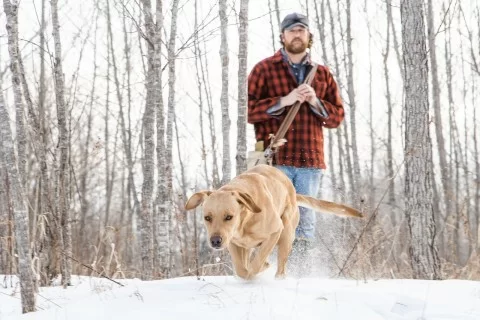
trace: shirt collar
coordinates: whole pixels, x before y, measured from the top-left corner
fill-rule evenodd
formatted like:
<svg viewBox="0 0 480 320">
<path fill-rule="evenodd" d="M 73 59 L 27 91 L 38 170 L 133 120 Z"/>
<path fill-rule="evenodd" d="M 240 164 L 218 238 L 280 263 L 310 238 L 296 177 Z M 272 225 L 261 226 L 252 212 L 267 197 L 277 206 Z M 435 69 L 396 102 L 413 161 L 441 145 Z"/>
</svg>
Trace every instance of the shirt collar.
<svg viewBox="0 0 480 320">
<path fill-rule="evenodd" d="M 281 61 L 284 61 L 290 64 L 291 65 L 292 63 L 289 58 L 284 48 L 280 48 L 275 55 L 277 58 L 278 60 L 278 55 L 281 59 Z M 310 65 L 311 63 L 311 58 L 309 53 L 307 52 L 301 61 L 300 64 L 305 65 Z"/>
</svg>

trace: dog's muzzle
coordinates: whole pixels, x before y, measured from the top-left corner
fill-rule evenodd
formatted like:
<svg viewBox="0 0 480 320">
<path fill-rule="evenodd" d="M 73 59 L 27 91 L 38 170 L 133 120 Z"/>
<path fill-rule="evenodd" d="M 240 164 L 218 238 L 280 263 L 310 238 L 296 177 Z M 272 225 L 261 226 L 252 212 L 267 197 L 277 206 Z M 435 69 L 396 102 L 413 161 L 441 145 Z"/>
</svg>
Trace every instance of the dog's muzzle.
<svg viewBox="0 0 480 320">
<path fill-rule="evenodd" d="M 210 238 L 211 246 L 216 249 L 217 249 L 221 248 L 222 244 L 222 238 L 220 236 L 216 235 Z"/>
</svg>

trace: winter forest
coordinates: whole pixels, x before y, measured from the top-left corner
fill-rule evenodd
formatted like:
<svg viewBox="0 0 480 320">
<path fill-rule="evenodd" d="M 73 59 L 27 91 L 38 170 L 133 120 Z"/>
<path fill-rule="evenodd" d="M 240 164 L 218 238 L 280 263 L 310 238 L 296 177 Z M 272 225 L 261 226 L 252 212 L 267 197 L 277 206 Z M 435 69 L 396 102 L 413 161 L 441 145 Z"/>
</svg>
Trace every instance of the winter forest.
<svg viewBox="0 0 480 320">
<path fill-rule="evenodd" d="M 280 49 L 279 23 L 287 13 L 302 12 L 309 17 L 314 44 L 311 53 L 314 60 L 329 67 L 340 86 L 346 117 L 339 129 L 324 130 L 327 168 L 322 179 L 319 198 L 346 204 L 365 212 L 364 220 L 349 220 L 319 215 L 318 234 L 324 271 L 332 278 L 480 279 L 480 140 L 480 115 L 475 107 L 480 99 L 480 2 L 476 0 L 381 0 L 370 1 L 334 0 L 84 0 L 1 0 L 0 23 L 0 275 L 18 275 L 21 281 L 23 312 L 35 311 L 35 292 L 39 286 L 50 286 L 57 277 L 66 288 L 73 274 L 149 280 L 196 275 L 232 275 L 228 253 L 214 252 L 208 245 L 201 212 L 185 211 L 184 204 L 193 191 L 217 188 L 246 169 L 247 154 L 255 145 L 253 127 L 246 122 L 247 78 L 252 66 Z"/>
</svg>

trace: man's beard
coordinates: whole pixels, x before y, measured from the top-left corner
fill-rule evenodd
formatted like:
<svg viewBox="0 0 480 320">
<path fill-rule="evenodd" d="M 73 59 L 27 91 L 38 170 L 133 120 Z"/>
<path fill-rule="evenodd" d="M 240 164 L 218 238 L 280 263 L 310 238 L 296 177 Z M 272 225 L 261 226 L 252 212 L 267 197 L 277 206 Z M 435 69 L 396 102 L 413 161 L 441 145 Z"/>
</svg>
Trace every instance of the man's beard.
<svg viewBox="0 0 480 320">
<path fill-rule="evenodd" d="M 303 42 L 301 39 L 295 39 L 288 43 L 285 43 L 285 49 L 289 52 L 293 54 L 297 54 L 305 52 L 307 48 L 308 43 Z"/>
</svg>

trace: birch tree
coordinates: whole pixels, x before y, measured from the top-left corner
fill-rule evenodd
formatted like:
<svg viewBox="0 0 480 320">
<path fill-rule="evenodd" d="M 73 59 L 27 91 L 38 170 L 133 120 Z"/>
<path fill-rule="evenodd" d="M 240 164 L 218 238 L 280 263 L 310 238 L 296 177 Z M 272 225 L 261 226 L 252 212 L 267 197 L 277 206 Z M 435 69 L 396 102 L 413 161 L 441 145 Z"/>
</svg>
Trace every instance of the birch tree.
<svg viewBox="0 0 480 320">
<path fill-rule="evenodd" d="M 322 51 L 322 59 L 324 64 L 328 66 L 329 64 L 329 60 L 327 52 L 327 44 L 326 25 L 327 21 L 325 9 L 325 0 L 320 1 L 320 10 L 319 7 L 319 2 L 317 1 L 314 2 L 314 6 L 318 35 Z M 332 190 L 337 190 L 337 182 L 336 163 L 334 160 L 334 134 L 332 130 L 328 130 L 328 163 L 329 171 L 331 178 Z M 335 130 L 338 132 L 340 129 Z"/>
<path fill-rule="evenodd" d="M 350 109 L 351 142 L 353 166 L 353 174 L 354 176 L 352 180 L 353 183 L 351 187 L 354 190 L 358 190 L 357 187 L 360 182 L 360 161 L 358 153 L 357 140 L 356 113 L 356 109 L 354 77 L 352 40 L 353 41 L 351 29 L 352 22 L 351 21 L 351 0 L 347 0 L 346 3 L 347 6 L 346 11 L 347 16 L 346 37 L 348 63 L 347 78 L 347 91 L 349 99 Z M 358 199 L 358 193 L 353 194 L 357 194 L 356 198 Z"/>
<path fill-rule="evenodd" d="M 151 279 L 154 267 L 154 244 L 152 224 L 153 220 L 153 205 L 152 201 L 154 169 L 154 153 L 155 149 L 154 136 L 155 114 L 155 87 L 157 83 L 156 73 L 159 67 L 156 66 L 155 47 L 160 44 L 155 43 L 156 35 L 156 29 L 152 13 L 151 2 L 148 0 L 143 0 L 143 8 L 145 23 L 145 27 L 148 39 L 147 44 L 148 68 L 146 79 L 146 97 L 145 110 L 143 116 L 143 138 L 144 148 L 142 197 L 140 215 L 140 238 L 142 278 L 146 280 Z"/>
<path fill-rule="evenodd" d="M 369 185 L 372 189 L 374 186 L 375 160 L 376 149 L 375 146 L 375 136 L 373 120 L 373 80 L 372 38 L 372 28 L 371 24 L 368 20 L 369 13 L 367 0 L 365 0 L 364 5 L 364 10 L 367 17 L 368 41 L 369 63 L 369 68 L 368 72 L 369 76 L 368 105 L 369 123 L 370 135 L 370 162 Z M 373 202 L 376 196 L 372 193 L 369 197 L 369 206 L 373 207 Z"/>
<path fill-rule="evenodd" d="M 15 0 L 11 3 L 10 0 L 3 0 L 4 8 L 7 20 L 7 24 L 6 27 L 8 35 L 8 49 L 10 56 L 10 68 L 12 72 L 12 82 L 14 94 L 14 98 L 16 119 L 16 134 L 18 163 L 18 172 L 23 187 L 26 183 L 26 155 L 27 141 L 25 125 L 25 108 L 23 100 L 23 95 L 21 83 L 20 53 L 18 43 L 18 11 L 19 3 Z"/>
<path fill-rule="evenodd" d="M 54 205 L 51 192 L 51 180 L 47 163 L 48 144 L 47 123 L 47 105 L 46 101 L 47 91 L 46 68 L 45 65 L 46 41 L 45 37 L 46 23 L 46 16 L 45 0 L 42 0 L 40 38 L 40 48 L 39 53 L 40 63 L 38 101 L 38 120 L 36 120 L 34 112 L 29 112 L 30 121 L 33 125 L 33 130 L 37 133 L 37 137 L 33 137 L 33 141 L 38 143 L 35 149 L 38 154 L 41 180 L 40 181 L 41 195 L 38 207 L 36 219 L 33 223 L 40 231 L 36 237 L 36 227 L 32 228 L 32 239 L 36 248 L 35 252 L 40 260 L 40 285 L 47 285 L 53 277 L 57 276 L 55 262 L 57 259 L 53 257 L 56 255 L 53 243 L 57 237 L 54 227 L 55 223 L 48 224 L 46 221 L 54 221 Z"/>
<path fill-rule="evenodd" d="M 64 90 L 65 90 L 64 76 L 62 62 L 62 53 L 60 35 L 60 28 L 58 16 L 58 7 L 57 9 L 58 0 L 51 0 L 51 7 L 53 34 L 55 50 L 54 65 L 54 79 L 57 110 L 58 138 L 57 153 L 58 157 L 57 178 L 56 196 L 57 202 L 57 223 L 59 223 L 59 239 L 61 252 L 59 252 L 62 265 L 62 284 L 65 286 L 70 285 L 71 278 L 72 262 L 66 256 L 72 256 L 71 224 L 70 215 L 68 193 L 68 179 L 69 171 L 68 154 L 69 146 L 68 148 L 69 135 L 67 128 L 67 114 Z"/>
<path fill-rule="evenodd" d="M 8 216 L 8 205 L 6 185 L 6 170 L 0 165 L 0 268 L 6 272 L 4 273 L 8 273 L 8 267 L 10 258 L 9 256 L 8 243 L 10 238 L 8 234 L 9 227 L 10 223 Z"/>
<path fill-rule="evenodd" d="M 332 38 L 332 47 L 334 51 L 338 51 L 336 54 L 340 60 L 338 62 L 337 74 L 340 72 L 340 63 L 342 63 L 345 71 L 347 94 L 350 98 L 348 83 L 349 71 L 348 60 L 349 62 L 348 53 L 348 48 L 346 48 L 346 42 L 351 40 L 347 37 L 347 40 L 344 39 L 346 32 L 344 29 L 342 18 L 342 12 L 345 10 L 342 7 L 343 2 L 339 1 L 336 1 L 337 9 L 335 15 L 332 13 L 331 0 L 327 1 L 332 27 L 332 35 L 334 32 L 334 24 L 338 24 L 338 31 L 340 35 L 340 39 L 339 43 L 334 43 Z M 341 151 L 344 155 L 344 160 L 346 163 L 346 168 L 345 173 L 347 176 L 349 183 L 350 189 L 348 189 L 348 199 L 355 200 L 357 196 L 354 192 L 355 178 L 355 173 L 351 149 L 351 141 L 349 132 L 350 130 L 350 121 L 343 121 L 342 128 L 344 132 L 343 136 L 338 132 L 338 140 L 339 148 L 345 148 L 345 150 Z M 343 191 L 347 195 L 347 186 L 345 183 Z M 339 79 L 338 81 L 340 88 L 344 87 Z M 340 47 L 340 43 L 343 50 L 340 52 Z M 344 104 L 349 106 L 350 101 Z M 344 138 L 345 142 L 340 141 Z M 336 78 L 340 78 L 339 74 Z M 346 112 L 348 115 L 348 110 Z"/>
<path fill-rule="evenodd" d="M 13 136 L 10 127 L 10 120 L 3 99 L 3 95 L 0 94 L 0 173 L 5 169 L 7 173 L 6 184 L 10 191 L 10 199 L 7 199 L 13 210 L 14 230 L 18 260 L 18 272 L 20 284 L 22 311 L 24 313 L 31 312 L 36 310 L 36 302 L 34 281 L 31 267 L 32 263 L 30 248 L 30 242 L 28 229 L 29 225 L 29 221 L 26 203 L 19 176 L 14 154 Z M 12 13 L 9 9 L 16 10 L 16 8 L 11 8 L 8 2 L 8 10 L 6 5 L 5 7 L 7 15 Z M 8 24 L 14 21 L 9 19 L 7 23 L 7 29 L 14 26 Z M 13 81 L 18 78 L 18 74 L 12 78 Z M 18 72 L 12 68 L 13 73 Z M 4 0 L 4 5 L 9 1 Z M 17 6 L 14 2 L 12 5 Z"/>
<path fill-rule="evenodd" d="M 228 38 L 228 26 L 227 5 L 227 0 L 219 0 L 219 6 L 220 28 L 221 34 L 220 55 L 222 71 L 221 73 L 222 83 L 221 96 L 220 101 L 222 113 L 222 126 L 223 148 L 223 156 L 222 169 L 223 173 L 222 180 L 222 185 L 229 181 L 231 177 L 230 158 L 230 133 L 229 104 L 229 97 L 228 92 L 229 81 L 228 77 L 229 73 L 229 53 L 227 36 Z"/>
<path fill-rule="evenodd" d="M 387 175 L 389 179 L 393 179 L 394 173 L 393 162 L 394 164 L 393 149 L 393 104 L 390 85 L 389 57 L 390 51 L 390 40 L 391 34 L 396 31 L 392 27 L 393 23 L 391 21 L 392 19 L 391 0 L 386 0 L 387 22 L 387 32 L 385 50 L 383 54 L 384 73 L 385 79 L 387 105 L 388 109 L 387 120 L 387 143 Z M 388 194 L 388 198 L 391 206 L 395 204 L 395 181 L 392 182 L 389 187 Z M 392 214 L 394 226 L 396 223 L 396 216 Z"/>
<path fill-rule="evenodd" d="M 344 166 L 344 162 L 350 163 L 347 159 L 348 156 L 345 155 L 344 145 L 342 142 L 342 131 L 339 127 L 336 131 L 336 135 L 338 146 L 338 165 L 339 163 L 338 181 L 335 185 L 340 192 L 336 192 L 336 194 L 341 195 L 338 200 L 344 201 L 346 192 L 345 170 Z M 337 52 L 337 48 L 336 29 L 335 25 L 333 12 L 330 0 L 327 0 L 327 7 L 330 19 L 331 37 L 331 45 L 333 49 L 333 56 L 334 64 L 336 72 L 336 76 L 339 88 L 343 88 L 343 82 L 341 76 L 340 69 L 340 62 L 339 53 Z M 331 151 L 328 153 L 333 154 Z"/>
<path fill-rule="evenodd" d="M 208 59 L 206 54 L 202 55 L 201 51 L 198 51 L 201 57 L 200 62 L 201 71 L 202 75 L 202 81 L 204 84 L 205 93 L 208 110 L 207 112 L 208 116 L 208 122 L 210 130 L 210 145 L 212 156 L 212 187 L 216 189 L 220 187 L 221 183 L 220 174 L 220 170 L 218 162 L 217 137 L 215 129 L 216 125 L 213 102 L 212 97 L 212 92 L 210 83 Z M 206 45 L 204 41 L 204 53 L 208 52 Z"/>
<path fill-rule="evenodd" d="M 273 12 L 271 2 L 271 0 L 268 0 L 269 17 L 270 29 L 271 33 L 272 49 L 274 53 L 276 50 L 276 44 L 275 29 L 273 21 Z"/>
<path fill-rule="evenodd" d="M 435 39 L 436 35 L 436 32 L 434 24 L 433 7 L 432 0 L 428 0 L 427 13 L 428 46 L 431 69 L 432 93 L 432 105 L 434 113 L 434 118 L 435 130 L 438 153 L 440 168 L 441 179 L 443 191 L 446 212 L 450 215 L 452 208 L 452 195 L 451 182 L 448 171 L 447 157 L 445 147 L 445 141 L 443 131 L 440 97 L 441 96 L 439 80 L 438 68 Z"/>
<path fill-rule="evenodd" d="M 13 250 L 11 250 L 12 246 L 12 236 L 11 232 L 12 228 L 12 222 L 9 216 L 10 210 L 9 192 L 7 186 L 7 171 L 3 164 L 3 161 L 0 157 L 0 268 L 7 274 L 13 274 Z M 3 86 L 3 76 L 6 72 L 0 72 L 0 105 L 4 105 Z"/>
<path fill-rule="evenodd" d="M 422 0 L 401 0 L 402 43 L 404 67 L 405 123 L 405 213 L 407 219 L 410 238 L 409 256 L 413 272 L 413 277 L 417 279 L 440 279 L 440 263 L 435 244 L 436 229 L 433 210 L 432 187 L 432 175 L 431 160 L 432 154 L 429 127 L 428 78 L 428 61 L 427 57 L 423 2 Z"/>
<path fill-rule="evenodd" d="M 133 208 L 129 207 L 130 211 L 128 216 L 133 218 L 133 215 L 138 213 L 141 205 L 138 197 L 137 188 L 134 179 L 134 157 L 132 153 L 131 133 L 132 129 L 126 119 L 126 116 L 129 120 L 130 116 L 130 113 L 125 114 L 125 110 L 124 99 L 122 94 L 119 74 L 119 70 L 115 53 L 114 54 L 113 36 L 109 37 L 113 72 L 113 76 L 119 110 L 119 117 L 122 141 L 124 151 L 127 164 L 128 176 L 127 190 L 129 191 L 128 196 L 133 198 Z M 110 22 L 108 25 L 108 31 L 110 35 L 114 34 Z M 108 18 L 108 11 L 107 16 Z"/>
<path fill-rule="evenodd" d="M 209 189 L 211 184 L 208 172 L 207 151 L 207 146 L 206 142 L 204 118 L 205 109 L 205 102 L 209 103 L 208 102 L 208 94 L 204 100 L 204 95 L 203 95 L 205 83 L 202 81 L 201 70 L 203 71 L 202 62 L 201 49 L 199 43 L 199 39 L 198 32 L 195 32 L 194 37 L 194 44 L 193 42 L 194 49 L 196 78 L 198 93 L 199 119 L 201 146 L 201 155 L 203 167 L 204 176 L 206 184 L 206 188 Z M 194 3 L 195 19 L 194 17 L 194 30 L 197 30 L 199 25 L 198 22 L 198 0 L 195 0 Z"/>
<path fill-rule="evenodd" d="M 170 33 L 167 48 L 168 70 L 168 95 L 167 124 L 167 128 L 165 138 L 166 151 L 165 162 L 165 168 L 164 177 L 166 178 L 164 198 L 162 200 L 165 206 L 167 216 L 170 219 L 169 224 L 169 233 L 172 233 L 173 224 L 171 220 L 173 215 L 173 162 L 173 119 L 175 116 L 175 101 L 176 69 L 176 55 L 177 21 L 179 6 L 179 0 L 173 0 L 171 8 L 171 18 Z M 169 259 L 169 270 L 171 267 L 174 248 L 171 244 L 166 247 L 170 250 L 168 257 Z"/>
<path fill-rule="evenodd" d="M 237 154 L 236 173 L 237 175 L 246 170 L 246 123 L 247 89 L 247 70 L 248 36 L 248 10 L 249 0 L 240 0 L 239 25 L 239 47 L 238 58 L 239 62 L 238 73 L 238 108 L 237 131 Z"/>
</svg>

